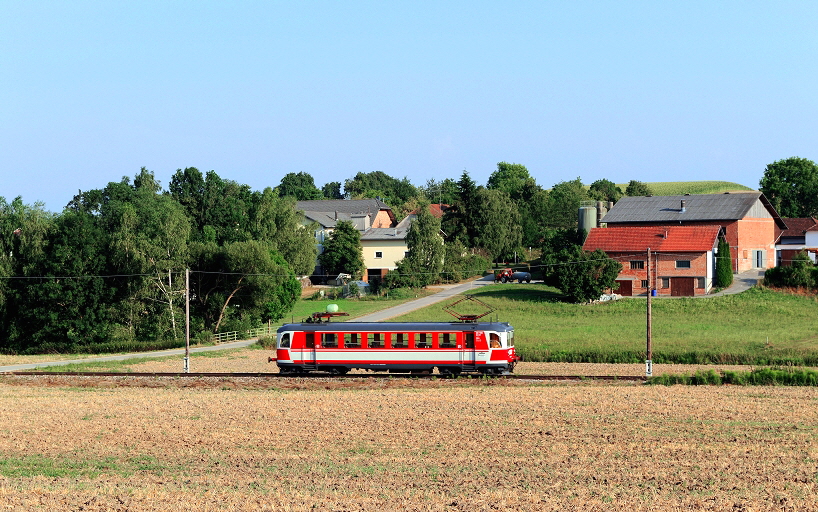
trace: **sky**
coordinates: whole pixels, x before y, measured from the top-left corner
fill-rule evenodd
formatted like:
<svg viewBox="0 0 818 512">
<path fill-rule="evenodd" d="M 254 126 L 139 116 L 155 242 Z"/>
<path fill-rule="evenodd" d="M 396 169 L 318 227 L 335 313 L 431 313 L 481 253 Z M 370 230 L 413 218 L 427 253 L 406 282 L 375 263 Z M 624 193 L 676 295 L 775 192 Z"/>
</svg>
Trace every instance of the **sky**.
<svg viewBox="0 0 818 512">
<path fill-rule="evenodd" d="M 603 178 L 614 182 L 724 180 L 756 188 L 767 164 L 793 156 L 818 160 L 818 3 L 811 1 L 508 1 L 298 1 L 34 1 L 0 0 L 0 197 L 44 202 L 46 209 L 59 213 L 78 191 L 99 188 L 148 168 L 166 188 L 175 170 L 192 166 L 258 189 L 278 185 L 285 173 L 311 173 L 317 185 L 351 178 L 358 172 L 380 171 L 422 186 L 430 179 L 459 178 L 464 169 L 482 185 L 501 161 L 521 163 L 543 188 L 580 177 L 586 185 Z"/>
</svg>

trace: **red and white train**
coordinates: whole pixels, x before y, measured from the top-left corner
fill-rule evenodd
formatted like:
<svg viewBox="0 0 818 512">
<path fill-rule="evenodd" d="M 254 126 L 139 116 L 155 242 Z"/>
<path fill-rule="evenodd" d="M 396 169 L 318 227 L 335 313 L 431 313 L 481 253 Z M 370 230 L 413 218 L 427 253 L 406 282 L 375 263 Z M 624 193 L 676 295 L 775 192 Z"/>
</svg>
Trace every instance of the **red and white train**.
<svg viewBox="0 0 818 512">
<path fill-rule="evenodd" d="M 448 323 L 329 322 L 284 324 L 277 332 L 276 360 L 281 373 L 295 374 L 316 371 L 323 371 L 341 376 L 353 368 L 396 373 L 430 373 L 436 368 L 443 375 L 455 375 L 463 373 L 476 373 L 491 375 L 511 373 L 519 359 L 514 348 L 514 328 L 507 323 L 493 322 L 472 323 L 454 322 Z"/>
</svg>

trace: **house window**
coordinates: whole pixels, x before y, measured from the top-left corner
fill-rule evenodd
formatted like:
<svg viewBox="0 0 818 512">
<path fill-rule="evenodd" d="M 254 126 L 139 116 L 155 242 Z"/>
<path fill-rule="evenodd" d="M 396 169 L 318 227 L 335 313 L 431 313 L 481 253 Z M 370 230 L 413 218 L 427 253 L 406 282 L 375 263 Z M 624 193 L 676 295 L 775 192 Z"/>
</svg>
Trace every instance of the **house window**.
<svg viewBox="0 0 818 512">
<path fill-rule="evenodd" d="M 676 267 L 677 269 L 684 268 L 691 268 L 691 261 L 689 260 L 676 260 Z"/>
<path fill-rule="evenodd" d="M 648 284 L 649 286 L 648 280 L 641 280 L 641 287 L 644 288 L 648 288 Z"/>
<path fill-rule="evenodd" d="M 384 256 L 383 255 L 382 251 L 375 251 L 375 259 L 380 259 Z"/>
<path fill-rule="evenodd" d="M 409 251 L 405 251 L 404 256 L 404 257 L 408 257 L 409 255 Z"/>
<path fill-rule="evenodd" d="M 664 277 L 666 278 L 661 278 L 662 286 L 662 288 L 666 288 L 665 289 L 670 287 L 670 278 Z"/>
<path fill-rule="evenodd" d="M 703 277 L 698 277 L 697 280 L 698 288 L 703 289 L 705 288 L 705 278 Z"/>
<path fill-rule="evenodd" d="M 644 269 L 644 263 L 646 263 L 642 260 L 637 260 L 639 261 L 630 261 L 630 269 Z"/>
</svg>

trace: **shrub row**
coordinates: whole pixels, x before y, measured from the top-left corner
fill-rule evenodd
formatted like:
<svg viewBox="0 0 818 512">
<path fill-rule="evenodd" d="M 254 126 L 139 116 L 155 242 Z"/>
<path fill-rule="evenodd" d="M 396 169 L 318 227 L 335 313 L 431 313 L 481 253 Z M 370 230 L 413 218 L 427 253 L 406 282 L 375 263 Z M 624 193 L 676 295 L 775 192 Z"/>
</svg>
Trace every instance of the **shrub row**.
<svg viewBox="0 0 818 512">
<path fill-rule="evenodd" d="M 763 368 L 745 372 L 724 371 L 720 374 L 713 370 L 699 371 L 693 374 L 665 374 L 648 379 L 647 384 L 670 385 L 678 384 L 689 385 L 720 385 L 724 384 L 741 385 L 774 385 L 797 386 L 818 386 L 818 372 L 804 369 L 791 369 Z"/>
<path fill-rule="evenodd" d="M 653 355 L 653 362 L 657 364 L 722 364 L 745 365 L 818 366 L 818 353 L 808 354 L 790 354 L 772 355 L 742 354 L 698 351 L 672 353 L 661 352 Z M 603 363 L 628 364 L 641 363 L 645 362 L 645 352 L 637 351 L 560 351 L 552 352 L 546 349 L 523 347 L 518 346 L 517 351 L 524 361 L 531 362 Z"/>
</svg>

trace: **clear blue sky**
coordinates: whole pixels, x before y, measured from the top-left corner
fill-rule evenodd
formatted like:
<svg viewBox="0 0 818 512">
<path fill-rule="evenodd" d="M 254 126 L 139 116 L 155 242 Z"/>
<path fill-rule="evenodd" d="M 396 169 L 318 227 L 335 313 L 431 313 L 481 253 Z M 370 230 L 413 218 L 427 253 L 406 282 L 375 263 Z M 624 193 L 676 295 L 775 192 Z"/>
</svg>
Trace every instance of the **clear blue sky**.
<svg viewBox="0 0 818 512">
<path fill-rule="evenodd" d="M 485 182 L 500 160 L 524 164 L 543 187 L 580 176 L 586 185 L 602 177 L 614 181 L 731 180 L 755 188 L 768 163 L 795 155 L 818 161 L 818 3 L 813 1 L 521 2 L 383 2 L 31 1 L 1 0 L 0 17 L 0 197 L 46 202 L 47 209 L 59 212 L 78 190 L 101 188 L 146 166 L 166 187 L 175 169 L 194 166 L 258 189 L 277 185 L 285 173 L 303 171 L 313 174 L 317 185 L 376 170 L 423 185 L 427 179 L 457 178 L 465 168 L 479 184 Z"/>
</svg>

